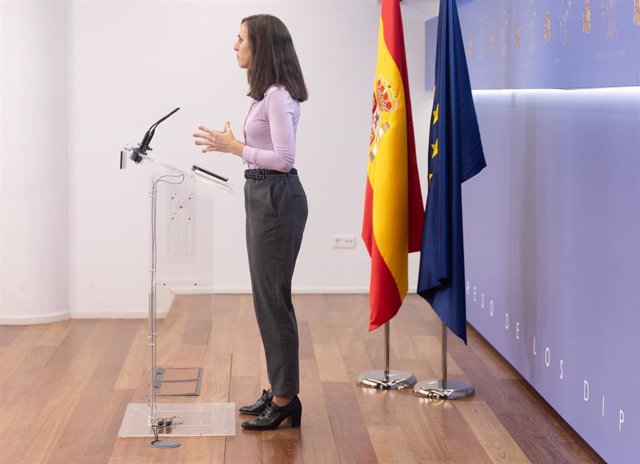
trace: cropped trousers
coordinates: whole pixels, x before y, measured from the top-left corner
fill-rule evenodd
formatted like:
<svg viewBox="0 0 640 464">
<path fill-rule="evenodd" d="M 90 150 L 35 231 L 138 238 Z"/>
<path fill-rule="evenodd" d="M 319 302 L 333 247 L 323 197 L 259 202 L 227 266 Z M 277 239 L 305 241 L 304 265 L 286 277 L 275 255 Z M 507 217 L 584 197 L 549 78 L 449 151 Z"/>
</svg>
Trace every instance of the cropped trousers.
<svg viewBox="0 0 640 464">
<path fill-rule="evenodd" d="M 277 396 L 295 396 L 299 391 L 298 327 L 291 296 L 291 282 L 306 223 L 308 212 L 307 198 L 295 169 L 287 173 L 263 169 L 245 170 L 245 187 L 246 235 L 254 308 L 265 352 L 268 376 L 273 394 Z"/>
</svg>

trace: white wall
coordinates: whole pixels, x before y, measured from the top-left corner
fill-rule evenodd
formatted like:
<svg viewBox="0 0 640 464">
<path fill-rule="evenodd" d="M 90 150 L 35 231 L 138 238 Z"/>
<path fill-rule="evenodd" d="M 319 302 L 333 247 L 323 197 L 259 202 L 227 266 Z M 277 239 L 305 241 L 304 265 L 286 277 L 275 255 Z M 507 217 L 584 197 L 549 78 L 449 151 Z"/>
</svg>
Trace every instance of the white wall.
<svg viewBox="0 0 640 464">
<path fill-rule="evenodd" d="M 193 144 L 191 134 L 199 123 L 221 128 L 227 118 L 239 139 L 249 102 L 245 74 L 237 66 L 232 48 L 242 17 L 263 12 L 279 15 L 291 30 L 310 93 L 310 100 L 303 104 L 298 136 L 297 167 L 309 198 L 310 215 L 294 281 L 294 291 L 325 292 L 368 291 L 369 258 L 360 239 L 355 250 L 332 250 L 331 234 L 352 234 L 359 238 L 362 218 L 373 75 L 375 66 L 380 5 L 372 0 L 350 1 L 317 1 L 217 1 L 201 2 L 79 1 L 68 4 L 68 165 L 69 309 L 73 317 L 143 314 L 147 304 L 149 245 L 149 170 L 145 164 L 118 171 L 118 154 L 124 143 L 136 144 L 151 123 L 178 105 L 183 109 L 160 126 L 153 142 L 153 156 L 186 169 L 195 163 L 229 176 L 236 187 L 235 195 L 215 194 L 214 247 L 199 235 L 195 249 L 215 258 L 206 265 L 212 273 L 215 291 L 249 291 L 248 268 L 244 240 L 243 165 L 237 158 L 220 154 L 201 155 Z M 432 95 L 424 90 L 424 21 L 438 12 L 434 1 L 406 0 L 402 1 L 420 172 L 426 173 L 427 134 Z M 417 281 L 417 256 L 412 256 L 410 282 Z M 164 228 L 168 220 L 165 213 L 158 224 Z M 208 223 L 199 211 L 199 224 Z"/>
<path fill-rule="evenodd" d="M 17 318 L 24 322 L 44 322 L 68 318 L 69 314 L 68 261 L 67 132 L 67 7 L 66 3 L 40 2 L 8 2 L 2 2 L 0 21 L 1 50 L 0 123 L 2 134 L 0 141 L 0 251 L 0 322 Z"/>
</svg>

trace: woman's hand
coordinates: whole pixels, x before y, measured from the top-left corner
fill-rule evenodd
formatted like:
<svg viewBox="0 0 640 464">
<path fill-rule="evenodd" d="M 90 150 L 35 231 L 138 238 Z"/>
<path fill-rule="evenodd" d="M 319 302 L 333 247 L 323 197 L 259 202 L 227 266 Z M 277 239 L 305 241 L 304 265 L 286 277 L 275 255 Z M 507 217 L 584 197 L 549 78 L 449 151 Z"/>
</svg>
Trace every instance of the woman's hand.
<svg viewBox="0 0 640 464">
<path fill-rule="evenodd" d="M 233 155 L 241 156 L 242 150 L 244 144 L 235 139 L 230 127 L 230 123 L 227 121 L 223 132 L 212 130 L 204 126 L 199 126 L 198 129 L 202 132 L 194 133 L 193 135 L 196 139 L 195 144 L 206 147 L 201 151 L 204 153 L 215 151 L 235 154 Z"/>
</svg>

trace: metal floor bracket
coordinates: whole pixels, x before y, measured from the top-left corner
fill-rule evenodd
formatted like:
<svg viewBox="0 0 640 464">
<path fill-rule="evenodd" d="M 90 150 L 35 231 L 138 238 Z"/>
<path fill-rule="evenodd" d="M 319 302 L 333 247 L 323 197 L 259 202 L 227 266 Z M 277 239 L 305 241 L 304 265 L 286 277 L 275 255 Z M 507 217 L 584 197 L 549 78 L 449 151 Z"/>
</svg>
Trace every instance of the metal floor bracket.
<svg viewBox="0 0 640 464">
<path fill-rule="evenodd" d="M 203 368 L 199 367 L 179 368 L 166 368 L 158 367 L 156 371 L 155 384 L 155 391 L 157 396 L 199 396 L 203 372 Z"/>
</svg>

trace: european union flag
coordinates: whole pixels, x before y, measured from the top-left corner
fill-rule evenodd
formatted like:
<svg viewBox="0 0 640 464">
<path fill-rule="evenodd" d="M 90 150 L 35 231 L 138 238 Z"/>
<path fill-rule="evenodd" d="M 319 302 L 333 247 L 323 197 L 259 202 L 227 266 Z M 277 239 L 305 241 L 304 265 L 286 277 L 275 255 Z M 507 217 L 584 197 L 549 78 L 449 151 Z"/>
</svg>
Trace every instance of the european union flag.
<svg viewBox="0 0 640 464">
<path fill-rule="evenodd" d="M 448 328 L 466 342 L 466 316 L 461 184 L 479 172 L 486 166 L 471 89 L 463 42 L 455 0 L 441 0 L 438 24 L 435 89 L 430 135 L 428 187 L 418 286 L 418 293 L 427 300 Z"/>
</svg>

